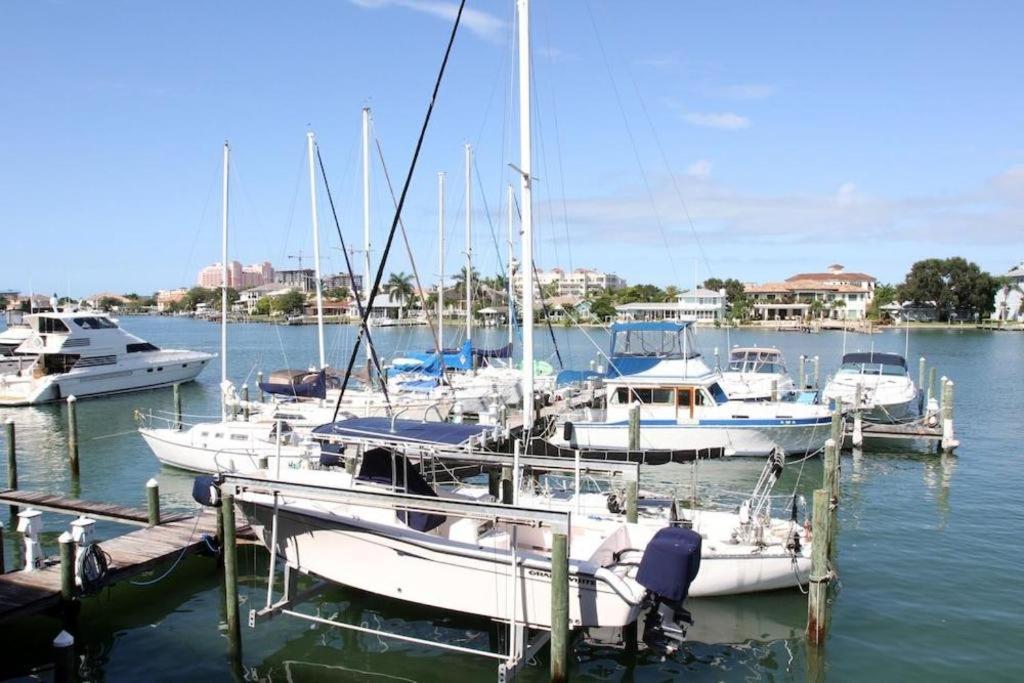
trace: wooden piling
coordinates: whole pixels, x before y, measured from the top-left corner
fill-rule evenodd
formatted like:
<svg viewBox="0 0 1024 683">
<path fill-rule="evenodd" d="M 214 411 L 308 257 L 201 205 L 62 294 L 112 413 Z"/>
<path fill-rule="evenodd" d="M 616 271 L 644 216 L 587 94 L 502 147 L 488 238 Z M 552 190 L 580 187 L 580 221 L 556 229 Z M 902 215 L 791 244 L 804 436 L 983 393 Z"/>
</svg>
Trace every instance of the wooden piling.
<svg viewBox="0 0 1024 683">
<path fill-rule="evenodd" d="M 16 453 L 16 430 L 13 418 L 8 418 L 5 424 L 6 432 L 7 456 L 7 488 L 15 491 L 18 487 Z M 17 505 L 10 505 L 10 517 L 12 521 L 16 519 L 20 510 Z"/>
<path fill-rule="evenodd" d="M 148 520 L 149 526 L 156 526 L 160 524 L 159 484 L 155 478 L 152 478 L 147 481 L 146 486 L 147 504 Z"/>
<path fill-rule="evenodd" d="M 66 630 L 62 630 L 54 639 L 52 643 L 54 651 L 54 672 L 53 679 L 54 683 L 71 683 L 77 679 L 75 661 L 75 640 L 73 635 Z"/>
<path fill-rule="evenodd" d="M 569 586 L 568 541 L 566 534 L 556 533 L 552 536 L 551 574 L 551 622 L 550 659 L 550 681 L 560 683 L 568 680 L 569 612 Z"/>
<path fill-rule="evenodd" d="M 631 451 L 640 451 L 640 403 L 635 403 L 629 410 L 628 443 L 628 449 Z"/>
<path fill-rule="evenodd" d="M 60 551 L 61 591 L 61 599 L 65 606 L 74 599 L 75 589 L 75 574 L 74 563 L 75 550 L 71 533 L 64 531 L 58 539 Z"/>
<path fill-rule="evenodd" d="M 250 416 L 249 399 L 249 389 L 247 384 L 243 384 L 241 393 L 241 397 L 243 402 L 243 416 L 245 421 L 249 421 Z"/>
<path fill-rule="evenodd" d="M 819 386 L 820 376 L 820 358 L 816 354 L 813 358 L 813 380 L 814 382 L 813 387 L 816 388 Z"/>
<path fill-rule="evenodd" d="M 261 403 L 265 401 L 264 392 L 262 387 L 263 379 L 263 372 L 258 370 L 257 377 L 257 385 L 259 388 L 259 400 Z"/>
<path fill-rule="evenodd" d="M 238 569 L 234 501 L 233 493 L 222 490 L 222 497 L 221 517 L 223 521 L 223 529 L 222 552 L 224 567 L 225 599 L 226 614 L 230 651 L 230 655 L 234 658 L 240 657 L 241 651 L 241 644 L 238 597 Z"/>
<path fill-rule="evenodd" d="M 829 492 L 824 489 L 816 489 L 813 494 L 812 567 L 809 580 L 808 597 L 807 637 L 809 645 L 817 647 L 824 644 L 827 636 L 828 613 L 827 592 L 828 584 L 831 577 L 828 566 L 827 541 L 829 534 Z"/>
<path fill-rule="evenodd" d="M 636 523 L 638 520 L 638 481 L 628 481 L 626 484 L 626 518 L 628 523 Z"/>
<path fill-rule="evenodd" d="M 79 462 L 78 435 L 78 428 L 76 407 L 77 401 L 75 395 L 69 395 L 67 399 L 68 415 L 68 447 L 71 472 L 73 478 L 77 479 L 80 473 Z"/>
<path fill-rule="evenodd" d="M 502 492 L 501 489 L 502 488 L 501 483 L 502 480 L 500 471 L 491 469 L 487 471 L 488 477 L 488 491 L 495 501 L 500 501 Z"/>
<path fill-rule="evenodd" d="M 863 444 L 862 400 L 863 387 L 859 382 L 855 389 L 854 412 L 853 425 L 852 444 L 854 448 L 861 448 Z"/>
<path fill-rule="evenodd" d="M 827 538 L 822 538 L 826 543 L 827 556 L 830 562 L 834 560 L 836 553 L 837 512 L 839 500 L 840 482 L 840 460 L 838 447 L 833 440 L 829 439 L 825 443 L 823 487 L 829 494 L 829 504 L 828 509 L 829 521 Z"/>
<path fill-rule="evenodd" d="M 927 405 L 935 394 L 934 387 L 935 387 L 937 372 L 937 368 L 933 366 L 929 371 L 929 375 L 926 393 L 926 408 L 927 410 Z"/>
<path fill-rule="evenodd" d="M 182 413 L 182 404 L 180 387 L 180 383 L 173 383 L 173 390 L 174 418 L 174 428 L 179 430 L 183 428 Z"/>
<path fill-rule="evenodd" d="M 838 450 L 842 449 L 844 434 L 844 426 L 843 405 L 841 399 L 836 398 L 830 429 L 830 437 L 835 443 Z"/>
<path fill-rule="evenodd" d="M 500 481 L 500 502 L 504 504 L 512 504 L 513 500 L 513 475 L 511 466 L 503 466 L 501 470 Z"/>
<path fill-rule="evenodd" d="M 920 389 L 923 389 L 925 383 L 926 377 L 926 360 L 924 356 L 919 357 L 918 378 L 918 385 Z"/>
<path fill-rule="evenodd" d="M 806 356 L 802 353 L 799 358 L 799 387 L 801 391 L 807 388 L 806 375 Z"/>
<path fill-rule="evenodd" d="M 950 453 L 955 449 L 958 444 L 954 437 L 953 411 L 954 407 L 954 384 L 952 380 L 948 380 L 943 386 L 942 401 L 942 434 L 941 447 L 943 452 Z"/>
</svg>

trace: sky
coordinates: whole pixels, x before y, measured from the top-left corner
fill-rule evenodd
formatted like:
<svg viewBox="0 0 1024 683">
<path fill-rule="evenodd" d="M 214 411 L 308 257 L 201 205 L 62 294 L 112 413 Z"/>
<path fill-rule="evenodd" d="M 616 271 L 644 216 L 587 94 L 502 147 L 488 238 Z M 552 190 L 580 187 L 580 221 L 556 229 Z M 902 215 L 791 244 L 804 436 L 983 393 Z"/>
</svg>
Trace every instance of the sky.
<svg viewBox="0 0 1024 683">
<path fill-rule="evenodd" d="M 998 274 L 1024 259 L 1024 90 L 1020 86 L 1024 5 L 1018 2 L 816 3 L 604 2 L 533 0 L 535 264 L 614 271 L 631 282 L 687 287 L 710 276 L 769 282 L 836 263 L 898 283 L 917 259 L 961 255 Z M 268 259 L 279 268 L 311 265 L 312 241 L 306 132 L 316 133 L 346 244 L 359 247 L 362 237 L 360 118 L 363 106 L 372 108 L 373 132 L 397 192 L 406 175 L 456 10 L 450 0 L 356 0 L 138 3 L 15 0 L 0 9 L 0 288 L 84 296 L 101 291 L 148 292 L 194 284 L 197 269 L 220 259 L 220 159 L 225 139 L 232 149 L 229 258 L 247 264 Z M 485 275 L 497 274 L 505 258 L 506 188 L 519 162 L 513 0 L 469 0 L 402 214 L 423 283 L 438 277 L 438 171 L 446 172 L 446 273 L 460 268 L 465 257 L 465 143 L 473 144 L 472 233 L 475 266 Z M 371 169 L 371 256 L 378 261 L 394 211 L 375 149 Z M 322 181 L 317 189 L 324 272 L 345 268 Z M 411 271 L 410 260 L 398 238 L 384 272 Z"/>
</svg>

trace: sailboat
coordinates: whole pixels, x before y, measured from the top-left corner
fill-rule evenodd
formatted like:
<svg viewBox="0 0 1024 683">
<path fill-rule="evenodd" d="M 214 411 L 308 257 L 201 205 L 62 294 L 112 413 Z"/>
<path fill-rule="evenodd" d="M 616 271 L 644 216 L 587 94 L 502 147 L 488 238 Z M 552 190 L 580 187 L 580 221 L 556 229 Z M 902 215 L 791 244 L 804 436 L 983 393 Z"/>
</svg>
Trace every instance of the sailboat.
<svg viewBox="0 0 1024 683">
<path fill-rule="evenodd" d="M 700 566 L 700 535 L 690 530 L 674 527 L 657 529 L 619 520 L 595 519 L 564 513 L 543 523 L 545 512 L 462 499 L 454 509 L 449 498 L 429 485 L 405 459 L 395 452 L 374 449 L 363 453 L 355 475 L 340 471 L 328 473 L 291 470 L 280 476 L 226 477 L 223 482 L 234 495 L 239 510 L 274 556 L 281 557 L 298 570 L 377 594 L 421 604 L 508 621 L 535 628 L 551 628 L 556 554 L 566 549 L 568 560 L 569 622 L 576 626 L 620 626 L 635 622 L 643 610 L 652 607 L 651 632 L 681 640 L 687 616 L 681 605 Z M 522 250 L 524 263 L 532 263 L 532 240 L 529 0 L 519 0 L 520 161 L 523 214 Z M 525 288 L 523 371 L 524 433 L 529 434 L 533 419 L 532 287 Z"/>
</svg>

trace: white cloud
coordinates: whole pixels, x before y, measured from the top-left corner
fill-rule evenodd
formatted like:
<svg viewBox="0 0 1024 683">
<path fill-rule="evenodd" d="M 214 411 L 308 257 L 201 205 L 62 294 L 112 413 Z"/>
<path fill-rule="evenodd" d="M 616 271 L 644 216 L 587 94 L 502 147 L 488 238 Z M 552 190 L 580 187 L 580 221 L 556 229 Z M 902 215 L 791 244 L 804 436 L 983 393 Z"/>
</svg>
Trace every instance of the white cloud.
<svg viewBox="0 0 1024 683">
<path fill-rule="evenodd" d="M 748 128 L 750 125 L 750 120 L 746 117 L 731 112 L 717 113 L 709 113 L 689 112 L 683 114 L 683 119 L 690 124 L 699 126 L 708 127 L 726 130 L 735 130 Z"/>
<path fill-rule="evenodd" d="M 659 223 L 668 234 L 668 239 L 688 239 L 690 217 L 703 236 L 766 245 L 864 243 L 877 239 L 881 243 L 941 244 L 959 247 L 968 241 L 974 245 L 1024 245 L 1024 166 L 1011 168 L 967 192 L 900 198 L 886 198 L 865 193 L 852 182 L 844 183 L 835 191 L 812 194 L 760 194 L 730 189 L 699 173 L 704 167 L 700 161 L 676 179 L 690 216 L 682 209 L 672 184 L 666 180 L 653 192 L 656 212 L 646 191 L 638 189 L 598 199 L 583 198 L 567 201 L 570 230 L 580 236 L 613 242 L 663 245 Z"/>
<path fill-rule="evenodd" d="M 777 93 L 777 87 L 766 84 L 751 84 L 739 84 L 717 87 L 712 89 L 712 93 L 725 98 L 736 100 L 755 100 L 768 98 Z"/>
<path fill-rule="evenodd" d="M 458 11 L 458 3 L 441 0 L 348 0 L 352 4 L 365 9 L 378 9 L 386 7 L 399 7 L 430 15 L 450 21 L 454 21 Z M 461 24 L 476 35 L 491 41 L 501 41 L 504 37 L 506 22 L 497 16 L 477 9 L 464 8 L 462 16 Z"/>
<path fill-rule="evenodd" d="M 711 162 L 702 158 L 690 165 L 687 170 L 687 175 L 696 178 L 705 179 L 710 176 L 711 168 Z"/>
</svg>

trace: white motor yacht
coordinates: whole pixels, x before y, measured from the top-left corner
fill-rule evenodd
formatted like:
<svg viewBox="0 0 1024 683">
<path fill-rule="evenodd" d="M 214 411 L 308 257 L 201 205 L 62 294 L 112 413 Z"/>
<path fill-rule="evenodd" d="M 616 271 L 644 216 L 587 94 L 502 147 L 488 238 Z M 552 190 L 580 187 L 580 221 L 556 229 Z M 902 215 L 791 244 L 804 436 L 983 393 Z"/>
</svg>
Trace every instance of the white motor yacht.
<svg viewBox="0 0 1024 683">
<path fill-rule="evenodd" d="M 828 438 L 831 412 L 828 406 L 802 401 L 731 401 L 721 385 L 721 376 L 706 365 L 696 347 L 690 322 L 650 322 L 617 323 L 612 326 L 612 344 L 605 381 L 606 409 L 585 409 L 560 418 L 551 442 L 562 447 L 604 450 L 641 450 L 724 449 L 727 454 L 743 456 L 769 456 L 777 447 L 792 455 L 818 452 Z M 639 443 L 630 448 L 630 413 L 639 406 Z"/>
<path fill-rule="evenodd" d="M 786 396 L 795 391 L 795 385 L 787 370 L 784 356 L 779 349 L 772 347 L 737 347 L 730 349 L 728 366 L 721 374 L 721 385 L 730 400 L 751 401 L 771 400 Z M 776 392 L 773 398 L 773 387 Z"/>
<path fill-rule="evenodd" d="M 861 403 L 864 419 L 877 422 L 897 422 L 912 416 L 919 401 L 919 391 L 908 372 L 905 359 L 896 353 L 855 352 L 844 355 L 839 369 L 826 385 L 822 393 L 823 399 L 833 402 L 839 398 L 847 408 L 854 405 L 858 387 L 861 387 Z"/>
<path fill-rule="evenodd" d="M 162 387 L 193 380 L 212 358 L 213 354 L 198 351 L 162 349 L 121 329 L 117 322 L 104 314 L 75 311 L 61 311 L 30 314 L 24 318 L 32 334 L 14 350 L 8 360 L 18 359 L 23 367 L 0 375 L 0 406 L 27 405 L 60 400 L 70 395 L 82 398 Z"/>
</svg>

